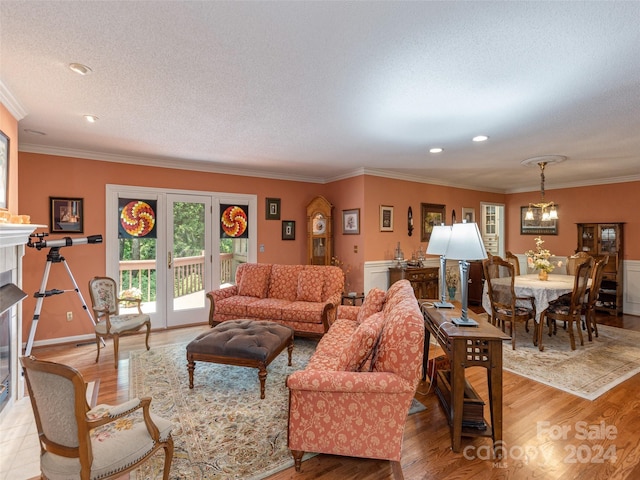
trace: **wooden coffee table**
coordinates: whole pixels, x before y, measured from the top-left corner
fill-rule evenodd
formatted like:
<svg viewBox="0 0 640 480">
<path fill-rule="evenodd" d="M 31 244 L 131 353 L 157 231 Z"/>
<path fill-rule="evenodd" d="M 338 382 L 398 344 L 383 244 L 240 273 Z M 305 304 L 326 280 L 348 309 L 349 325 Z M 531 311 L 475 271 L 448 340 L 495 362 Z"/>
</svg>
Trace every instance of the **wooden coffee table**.
<svg viewBox="0 0 640 480">
<path fill-rule="evenodd" d="M 214 326 L 211 330 L 200 335 L 186 346 L 190 389 L 194 388 L 194 378 L 195 362 L 200 361 L 238 366 L 257 368 L 260 385 L 261 400 L 265 398 L 265 383 L 267 375 L 267 367 L 286 347 L 288 351 L 288 365 L 291 365 L 293 346 L 294 330 L 274 322 L 242 319 L 226 321 Z"/>
</svg>

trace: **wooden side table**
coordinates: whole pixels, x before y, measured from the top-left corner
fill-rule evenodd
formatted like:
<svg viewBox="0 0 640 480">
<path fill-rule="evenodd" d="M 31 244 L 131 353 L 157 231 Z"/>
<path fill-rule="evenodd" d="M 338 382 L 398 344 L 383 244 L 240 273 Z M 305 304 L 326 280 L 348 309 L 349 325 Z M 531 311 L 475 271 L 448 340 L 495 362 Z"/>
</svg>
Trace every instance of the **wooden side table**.
<svg viewBox="0 0 640 480">
<path fill-rule="evenodd" d="M 511 339 L 504 332 L 469 311 L 468 316 L 479 322 L 479 327 L 459 327 L 450 322 L 452 318 L 460 317 L 461 309 L 459 302 L 453 302 L 455 309 L 437 309 L 425 303 L 421 306 L 425 322 L 425 345 L 423 371 L 426 373 L 430 335 L 433 334 L 449 359 L 451 366 L 451 400 L 448 414 L 451 431 L 452 451 L 460 452 L 462 436 L 483 436 L 492 437 L 495 455 L 499 457 L 497 448 L 502 442 L 502 342 Z M 462 427 L 465 383 L 465 368 L 479 365 L 487 369 L 487 376 L 491 425 L 484 429 Z"/>
<path fill-rule="evenodd" d="M 344 305 L 353 305 L 353 306 L 357 305 L 357 301 L 358 303 L 359 301 L 361 306 L 363 302 L 365 297 L 364 293 L 359 293 L 355 295 L 343 294 L 342 293 L 341 300 L 341 304 Z"/>
</svg>

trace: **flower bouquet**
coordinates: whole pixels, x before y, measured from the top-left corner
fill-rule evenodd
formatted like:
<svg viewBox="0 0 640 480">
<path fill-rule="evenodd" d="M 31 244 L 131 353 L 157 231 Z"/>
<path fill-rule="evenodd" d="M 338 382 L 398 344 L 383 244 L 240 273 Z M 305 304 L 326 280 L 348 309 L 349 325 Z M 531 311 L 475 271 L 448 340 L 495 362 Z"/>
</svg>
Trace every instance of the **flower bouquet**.
<svg viewBox="0 0 640 480">
<path fill-rule="evenodd" d="M 530 250 L 526 252 L 528 266 L 537 270 L 539 270 L 539 278 L 545 281 L 549 273 L 551 273 L 554 269 L 556 265 L 548 259 L 553 255 L 548 249 L 543 248 L 544 240 L 537 236 L 535 239 L 536 246 L 536 250 Z M 556 266 L 561 266 L 562 262 L 558 262 Z"/>
</svg>

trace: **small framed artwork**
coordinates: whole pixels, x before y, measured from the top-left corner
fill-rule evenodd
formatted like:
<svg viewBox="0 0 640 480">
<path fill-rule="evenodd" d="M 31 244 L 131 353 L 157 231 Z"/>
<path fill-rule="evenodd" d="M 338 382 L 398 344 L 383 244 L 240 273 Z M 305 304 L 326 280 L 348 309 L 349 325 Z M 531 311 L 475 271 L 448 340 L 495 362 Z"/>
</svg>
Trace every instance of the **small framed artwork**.
<svg viewBox="0 0 640 480">
<path fill-rule="evenodd" d="M 266 220 L 280 220 L 280 214 L 281 198 L 266 198 Z"/>
<path fill-rule="evenodd" d="M 445 223 L 445 205 L 439 204 L 433 204 L 421 203 L 421 242 L 428 242 L 434 226 Z"/>
<path fill-rule="evenodd" d="M 356 209 L 342 210 L 343 230 L 342 234 L 360 234 L 360 208 Z"/>
<path fill-rule="evenodd" d="M 295 240 L 295 221 L 287 220 L 283 221 L 282 222 L 282 240 Z"/>
<path fill-rule="evenodd" d="M 462 210 L 462 219 L 466 221 L 468 223 L 474 223 L 475 221 L 475 209 L 473 208 L 467 207 L 463 207 Z"/>
<path fill-rule="evenodd" d="M 83 220 L 84 216 L 83 207 L 83 199 L 78 198 L 50 197 L 50 233 L 83 233 Z"/>
<path fill-rule="evenodd" d="M 394 215 L 394 211 L 393 206 L 381 205 L 380 208 L 380 232 L 393 232 Z"/>
<path fill-rule="evenodd" d="M 8 207 L 8 190 L 9 148 L 9 138 L 0 130 L 0 208 L 7 209 Z"/>
<path fill-rule="evenodd" d="M 531 207 L 533 214 L 533 220 L 526 220 L 526 214 L 529 208 L 528 206 L 521 206 L 521 235 L 558 235 L 558 219 L 548 220 L 542 220 L 542 209 L 537 207 Z M 556 204 L 556 210 L 558 207 Z"/>
</svg>

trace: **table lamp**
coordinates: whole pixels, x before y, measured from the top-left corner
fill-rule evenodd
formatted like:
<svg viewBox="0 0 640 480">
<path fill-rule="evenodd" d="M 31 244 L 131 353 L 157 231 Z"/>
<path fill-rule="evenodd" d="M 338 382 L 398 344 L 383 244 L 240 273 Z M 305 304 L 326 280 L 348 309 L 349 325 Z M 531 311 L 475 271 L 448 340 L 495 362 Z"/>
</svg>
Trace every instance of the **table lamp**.
<svg viewBox="0 0 640 480">
<path fill-rule="evenodd" d="M 433 254 L 440 255 L 440 283 L 441 301 L 433 303 L 436 308 L 454 308 L 453 304 L 446 301 L 446 254 L 451 235 L 451 227 L 441 224 L 433 227 L 426 252 L 428 254 Z"/>
<path fill-rule="evenodd" d="M 461 317 L 452 319 L 453 324 L 460 326 L 479 326 L 476 321 L 468 318 L 468 310 L 467 312 L 468 300 L 469 260 L 479 260 L 486 259 L 487 256 L 480 232 L 476 223 L 456 223 L 451 228 L 451 235 L 445 255 L 449 258 L 455 260 L 459 260 L 461 293 Z"/>
</svg>

